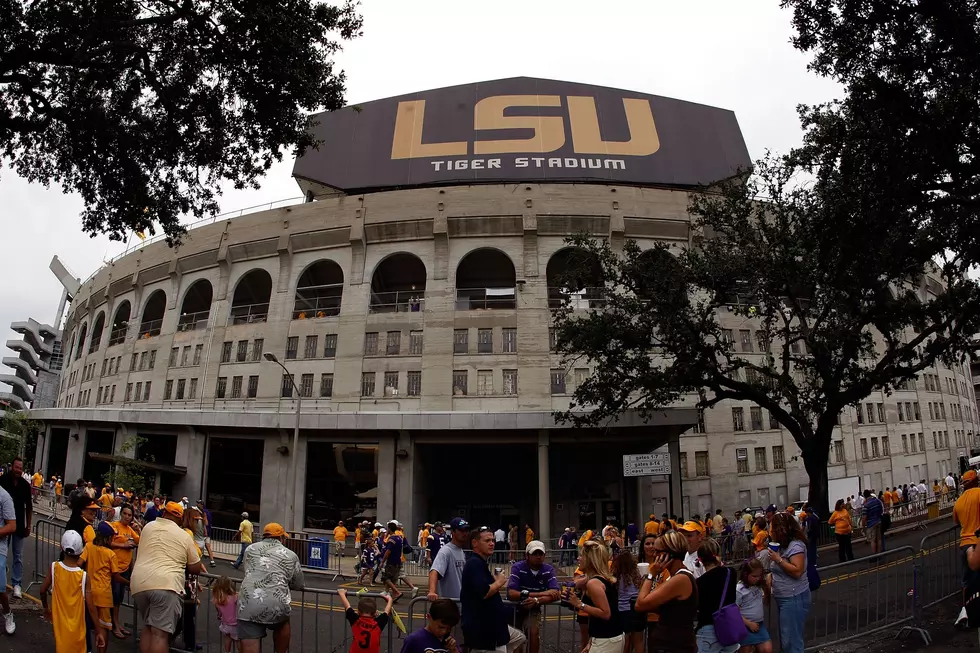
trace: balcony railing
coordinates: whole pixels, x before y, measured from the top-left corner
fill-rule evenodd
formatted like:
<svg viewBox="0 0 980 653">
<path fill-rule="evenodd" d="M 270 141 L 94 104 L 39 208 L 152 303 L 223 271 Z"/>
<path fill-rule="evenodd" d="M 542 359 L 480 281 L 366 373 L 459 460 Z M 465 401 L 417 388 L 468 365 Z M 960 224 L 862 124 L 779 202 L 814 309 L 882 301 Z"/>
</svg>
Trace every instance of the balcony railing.
<svg viewBox="0 0 980 653">
<path fill-rule="evenodd" d="M 101 343 L 101 334 L 96 334 L 98 335 L 93 336 L 88 352 L 89 354 L 93 354 L 99 350 Z"/>
<path fill-rule="evenodd" d="M 160 335 L 162 326 L 162 318 L 155 320 L 145 321 L 141 323 L 138 333 L 138 339 L 144 339 Z"/>
<path fill-rule="evenodd" d="M 177 331 L 192 331 L 206 328 L 208 322 L 210 311 L 203 311 L 199 312 L 182 314 L 178 320 Z"/>
<path fill-rule="evenodd" d="M 231 320 L 233 325 L 245 324 L 263 322 L 268 321 L 269 303 L 263 303 L 257 304 L 233 306 L 231 310 Z"/>
<path fill-rule="evenodd" d="M 547 287 L 549 309 L 555 310 L 561 307 L 567 299 L 573 310 L 584 310 L 602 308 L 605 306 L 605 300 L 602 296 L 602 290 L 598 288 L 587 288 L 569 293 L 567 289 L 554 287 Z"/>
<path fill-rule="evenodd" d="M 124 325 L 111 331 L 108 343 L 109 347 L 119 344 L 122 344 L 125 340 L 128 329 L 128 324 Z"/>
<path fill-rule="evenodd" d="M 342 296 L 339 294 L 335 296 L 304 298 L 296 297 L 292 319 L 316 319 L 335 316 L 339 315 L 341 307 Z"/>
<path fill-rule="evenodd" d="M 372 292 L 370 298 L 369 313 L 420 312 L 424 310 L 424 289 L 417 290 L 382 292 Z"/>
<path fill-rule="evenodd" d="M 516 309 L 516 297 L 515 288 L 509 288 L 456 288 L 456 295 L 455 310 L 459 311 L 470 310 L 495 309 Z"/>
</svg>

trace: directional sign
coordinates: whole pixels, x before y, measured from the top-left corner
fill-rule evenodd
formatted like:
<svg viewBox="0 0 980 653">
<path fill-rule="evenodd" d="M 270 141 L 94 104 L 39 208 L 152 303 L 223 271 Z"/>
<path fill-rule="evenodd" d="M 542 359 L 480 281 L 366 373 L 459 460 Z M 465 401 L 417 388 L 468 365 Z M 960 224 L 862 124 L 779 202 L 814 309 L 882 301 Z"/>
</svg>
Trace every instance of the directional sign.
<svg viewBox="0 0 980 653">
<path fill-rule="evenodd" d="M 623 475 L 626 477 L 649 476 L 654 475 L 668 475 L 671 473 L 670 458 L 669 453 L 663 453 L 656 452 L 647 454 L 628 454 L 623 456 Z"/>
</svg>

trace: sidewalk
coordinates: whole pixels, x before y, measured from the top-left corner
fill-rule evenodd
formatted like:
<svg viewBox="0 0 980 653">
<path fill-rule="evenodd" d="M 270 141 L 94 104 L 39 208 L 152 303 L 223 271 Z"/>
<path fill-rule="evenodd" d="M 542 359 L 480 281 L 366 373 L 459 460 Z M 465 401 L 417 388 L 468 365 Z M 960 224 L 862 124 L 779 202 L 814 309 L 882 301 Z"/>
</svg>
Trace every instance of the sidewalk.
<svg viewBox="0 0 980 653">
<path fill-rule="evenodd" d="M 960 610 L 960 598 L 953 598 L 942 603 L 927 612 L 921 625 L 930 634 L 932 641 L 931 645 L 926 645 L 918 635 L 910 634 L 900 639 L 896 639 L 899 628 L 890 633 L 879 633 L 840 644 L 820 647 L 820 653 L 905 653 L 911 651 L 975 651 L 978 647 L 978 630 L 960 630 L 954 627 L 953 623 Z"/>
</svg>

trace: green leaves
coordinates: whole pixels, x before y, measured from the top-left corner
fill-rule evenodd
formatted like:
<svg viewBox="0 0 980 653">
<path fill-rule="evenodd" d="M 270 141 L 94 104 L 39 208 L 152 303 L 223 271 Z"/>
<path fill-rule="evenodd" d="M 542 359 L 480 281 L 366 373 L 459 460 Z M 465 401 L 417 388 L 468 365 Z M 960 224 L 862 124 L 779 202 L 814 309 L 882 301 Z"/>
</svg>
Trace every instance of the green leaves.
<svg viewBox="0 0 980 653">
<path fill-rule="evenodd" d="M 59 183 L 84 199 L 83 230 L 124 240 L 131 230 L 152 233 L 158 224 L 173 244 L 184 231 L 178 220 L 185 214 L 200 218 L 217 212 L 218 184 L 231 181 L 238 188 L 257 185 L 259 177 L 288 149 L 298 153 L 316 144 L 307 129 L 309 113 L 342 107 L 345 77 L 333 69 L 332 57 L 342 41 L 360 35 L 361 21 L 352 2 L 336 6 L 315 0 L 251 3 L 218 0 L 194 3 L 159 0 L 138 3 L 116 0 L 101 4 L 39 3 L 9 1 L 10 19 L 0 20 L 0 153 L 22 177 L 41 184 Z"/>
</svg>

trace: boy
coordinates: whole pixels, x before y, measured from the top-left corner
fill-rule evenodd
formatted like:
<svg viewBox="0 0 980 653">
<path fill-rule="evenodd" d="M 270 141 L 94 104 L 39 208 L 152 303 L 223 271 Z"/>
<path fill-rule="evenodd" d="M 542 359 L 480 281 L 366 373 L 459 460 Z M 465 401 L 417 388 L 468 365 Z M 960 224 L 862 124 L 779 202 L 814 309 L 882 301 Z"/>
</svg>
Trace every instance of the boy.
<svg viewBox="0 0 980 653">
<path fill-rule="evenodd" d="M 352 642 L 350 653 L 379 653 L 381 642 L 381 633 L 389 622 L 393 601 L 390 595 L 386 596 L 386 604 L 384 612 L 378 616 L 375 599 L 369 597 L 361 598 L 358 602 L 357 613 L 353 609 L 347 598 L 347 591 L 342 588 L 337 591 L 345 611 L 345 615 L 352 628 Z"/>
<path fill-rule="evenodd" d="M 97 648 L 104 649 L 106 645 L 106 632 L 100 625 L 88 575 L 79 565 L 83 547 L 82 537 L 75 531 L 66 531 L 61 540 L 61 546 L 64 553 L 64 562 L 53 562 L 48 570 L 40 591 L 40 595 L 45 619 L 53 624 L 57 653 L 74 653 L 87 650 L 86 637 L 86 609 L 95 628 Z M 52 604 L 48 605 L 48 593 L 53 587 Z"/>
<path fill-rule="evenodd" d="M 430 604 L 425 628 L 411 633 L 405 640 L 400 653 L 458 653 L 457 645 L 451 634 L 452 629 L 459 623 L 460 617 L 459 610 L 454 600 L 449 599 L 437 599 Z"/>
<path fill-rule="evenodd" d="M 372 537 L 368 536 L 365 541 L 360 554 L 360 567 L 358 583 L 362 585 L 366 585 L 366 580 L 373 572 L 377 563 L 378 552 Z M 372 586 L 375 584 L 372 582 Z"/>
</svg>

